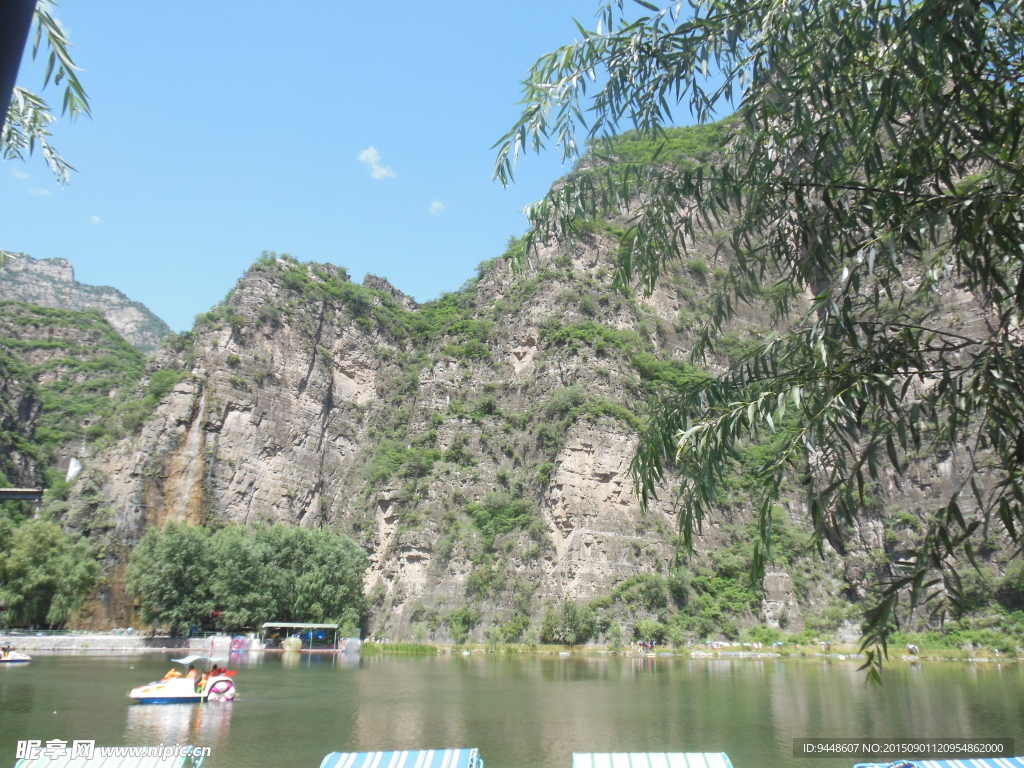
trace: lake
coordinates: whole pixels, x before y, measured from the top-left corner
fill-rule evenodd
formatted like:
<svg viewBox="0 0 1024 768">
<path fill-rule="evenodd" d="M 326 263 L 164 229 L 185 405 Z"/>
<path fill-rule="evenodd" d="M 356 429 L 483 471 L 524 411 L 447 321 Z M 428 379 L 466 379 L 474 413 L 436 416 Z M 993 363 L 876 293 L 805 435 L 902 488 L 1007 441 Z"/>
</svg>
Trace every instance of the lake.
<svg viewBox="0 0 1024 768">
<path fill-rule="evenodd" d="M 894 663 L 887 668 L 883 688 L 866 686 L 856 662 L 821 659 L 716 659 L 510 655 L 371 656 L 353 664 L 331 654 L 253 654 L 231 657 L 240 697 L 230 705 L 137 705 L 125 698 L 128 689 L 161 677 L 180 653 L 47 655 L 38 652 L 28 665 L 0 665 L 0 768 L 13 767 L 18 739 L 95 739 L 98 745 L 198 744 L 213 749 L 203 768 L 317 768 L 327 752 L 477 746 L 488 768 L 571 768 L 572 752 L 639 751 L 725 751 L 736 768 L 850 768 L 854 760 L 793 757 L 793 738 L 942 737 L 1014 738 L 1016 754 L 1024 754 L 1024 664 Z"/>
</svg>

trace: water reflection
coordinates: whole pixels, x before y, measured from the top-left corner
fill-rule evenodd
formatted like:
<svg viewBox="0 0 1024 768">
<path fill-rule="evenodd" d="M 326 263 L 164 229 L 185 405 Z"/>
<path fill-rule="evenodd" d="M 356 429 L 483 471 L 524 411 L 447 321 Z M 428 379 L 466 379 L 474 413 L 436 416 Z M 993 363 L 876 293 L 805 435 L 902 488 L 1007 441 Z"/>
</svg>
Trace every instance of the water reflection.
<svg viewBox="0 0 1024 768">
<path fill-rule="evenodd" d="M 809 737 L 966 736 L 1013 738 L 1024 744 L 1024 664 L 894 664 L 886 669 L 883 688 L 867 687 L 855 661 L 614 657 L 510 655 L 440 655 L 423 658 L 370 656 L 354 667 L 340 654 L 264 654 L 238 657 L 240 698 L 230 705 L 129 705 L 124 692 L 168 669 L 168 654 L 134 657 L 127 665 L 119 659 L 66 657 L 41 658 L 30 674 L 0 674 L 0 756 L 14 749 L 16 738 L 94 738 L 106 744 L 196 743 L 217 747 L 215 763 L 222 768 L 249 765 L 317 765 L 327 752 L 469 746 L 480 747 L 489 768 L 567 768 L 573 752 L 725 751 L 738 768 L 850 768 L 852 761 L 794 759 L 793 738 Z"/>
<path fill-rule="evenodd" d="M 235 668 L 250 668 L 258 666 L 262 664 L 267 654 L 260 652 L 230 652 L 228 660 L 228 666 Z"/>
<path fill-rule="evenodd" d="M 285 651 L 275 654 L 263 654 L 269 664 L 274 665 L 279 658 L 281 666 L 289 669 L 319 667 L 359 668 L 361 661 L 359 652 L 352 654 L 329 652 L 317 652 Z"/>
<path fill-rule="evenodd" d="M 208 746 L 215 746 L 227 740 L 235 704 L 196 703 L 190 704 L 145 705 L 137 704 L 128 706 L 125 733 L 125 742 L 131 744 L 190 744 Z"/>
<path fill-rule="evenodd" d="M 1001 670 L 918 664 L 888 668 L 883 688 L 867 686 L 856 661 L 830 659 L 801 661 L 731 659 L 526 657 L 513 660 L 474 656 L 412 661 L 371 662 L 374 671 L 354 680 L 359 695 L 353 733 L 359 749 L 372 749 L 383 741 L 402 741 L 402 746 L 487 744 L 492 765 L 568 765 L 573 751 L 728 751 L 736 766 L 803 765 L 792 756 L 793 739 L 824 735 L 840 738 L 916 736 L 1015 736 L 1020 734 L 1021 668 Z M 817 766 L 842 764 L 829 760 Z"/>
<path fill-rule="evenodd" d="M 25 677 L 18 678 L 5 676 L 0 681 L 0 722 L 7 714 L 16 712 L 29 713 L 34 709 L 34 689 L 31 683 L 31 678 Z"/>
</svg>

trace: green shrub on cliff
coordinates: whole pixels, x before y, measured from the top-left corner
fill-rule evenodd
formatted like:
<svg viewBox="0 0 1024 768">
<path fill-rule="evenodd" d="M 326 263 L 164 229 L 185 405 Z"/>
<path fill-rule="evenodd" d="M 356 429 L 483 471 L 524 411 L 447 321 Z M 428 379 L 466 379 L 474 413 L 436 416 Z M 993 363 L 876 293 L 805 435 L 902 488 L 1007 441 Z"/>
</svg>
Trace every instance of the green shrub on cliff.
<svg viewBox="0 0 1024 768">
<path fill-rule="evenodd" d="M 519 530 L 527 530 L 535 537 L 542 535 L 542 525 L 531 503 L 525 499 L 515 497 L 505 491 L 497 491 L 487 495 L 482 502 L 475 502 L 467 505 L 466 511 L 473 523 L 483 535 L 485 549 L 492 549 L 497 536 Z"/>
</svg>

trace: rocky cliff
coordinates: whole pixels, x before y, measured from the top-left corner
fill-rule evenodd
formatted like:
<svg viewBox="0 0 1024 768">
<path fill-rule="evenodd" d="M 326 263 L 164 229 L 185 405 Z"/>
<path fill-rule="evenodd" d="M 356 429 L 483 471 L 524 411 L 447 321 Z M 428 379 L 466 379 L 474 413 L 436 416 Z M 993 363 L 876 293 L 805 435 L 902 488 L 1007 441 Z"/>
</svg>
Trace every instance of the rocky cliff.
<svg viewBox="0 0 1024 768">
<path fill-rule="evenodd" d="M 457 293 L 419 307 L 378 277 L 356 286 L 340 268 L 268 255 L 253 266 L 223 304 L 200 318 L 191 335 L 159 350 L 150 370 L 182 370 L 183 376 L 133 435 L 83 458 L 85 470 L 67 502 L 82 520 L 93 514 L 113 515 L 109 580 L 81 623 L 124 625 L 133 619 L 117 575 L 125 554 L 148 527 L 183 519 L 195 524 L 284 522 L 304 526 L 333 526 L 355 537 L 372 556 L 365 583 L 373 606 L 367 630 L 395 638 L 495 637 L 507 627 L 538 626 L 551 607 L 604 599 L 642 574 L 668 573 L 674 560 L 676 522 L 670 501 L 658 502 L 647 516 L 640 516 L 628 471 L 646 401 L 673 376 L 696 374 L 682 359 L 691 345 L 691 319 L 715 279 L 713 264 L 693 260 L 677 268 L 649 300 L 613 293 L 608 258 L 618 241 L 600 232 L 572 251 L 547 248 L 518 276 L 503 258 L 481 266 L 480 276 Z M 768 574 L 765 597 L 750 588 L 731 606 L 737 622 L 801 627 L 806 613 L 834 609 L 837 593 L 848 588 L 839 561 L 822 564 L 796 551 L 791 561 Z M 691 564 L 696 595 L 713 590 L 715 578 L 740 580 L 749 543 L 750 512 L 739 489 L 698 543 L 704 554 Z M 733 335 L 741 347 L 761 320 L 752 312 Z M 794 531 L 802 524 L 794 507 Z"/>
<path fill-rule="evenodd" d="M 678 569 L 671 487 L 647 516 L 640 516 L 628 471 L 647 401 L 680 377 L 705 375 L 685 362 L 697 321 L 721 272 L 709 245 L 674 267 L 649 299 L 612 292 L 609 260 L 618 242 L 614 226 L 571 248 L 546 247 L 517 275 L 503 258 L 481 265 L 479 276 L 458 292 L 421 306 L 378 277 L 356 286 L 339 267 L 268 255 L 256 262 L 223 303 L 200 317 L 192 333 L 170 339 L 147 361 L 133 358 L 109 338 L 112 330 L 98 315 L 7 304 L 3 337 L 17 366 L 2 383 L 12 394 L 4 420 L 63 425 L 75 450 L 54 451 L 62 474 L 73 457 L 85 469 L 51 509 L 68 527 L 87 533 L 105 546 L 107 579 L 77 624 L 96 627 L 137 623 L 121 580 L 128 553 L 147 528 L 180 519 L 198 525 L 278 523 L 340 529 L 360 541 L 372 558 L 365 585 L 372 604 L 367 631 L 397 639 L 518 639 L 567 605 L 596 605 L 607 638 L 664 615 L 673 600 L 694 637 L 756 624 L 831 632 L 854 631 L 858 599 L 919 533 L 931 501 L 956 484 L 958 456 L 924 457 L 903 477 L 890 477 L 862 525 L 850 531 L 843 557 L 828 549 L 824 561 L 810 550 L 805 511 L 796 488 L 777 524 L 778 555 L 761 585 L 746 584 L 753 520 L 751 473 L 771 445 L 753 443 L 740 456 L 719 508 L 697 542 L 698 553 Z M 750 308 L 727 333 L 710 368 L 725 366 L 765 327 L 766 319 Z M 80 418 L 56 422 L 49 414 L 78 412 L 69 404 L 54 406 L 56 393 L 97 392 L 104 394 Z M 981 321 L 970 304 L 950 299 L 948 312 L 961 324 Z M 40 467 L 11 450 L 8 457 L 39 473 Z M 96 374 L 132 370 L 115 381 Z M 76 362 L 84 349 L 107 350 Z"/>
<path fill-rule="evenodd" d="M 0 300 L 18 301 L 53 308 L 80 310 L 97 309 L 125 339 L 142 351 L 153 351 L 161 340 L 173 332 L 168 326 L 141 303 L 133 301 L 115 288 L 87 285 L 76 281 L 71 263 L 65 259 L 36 260 L 24 253 L 0 253 Z"/>
<path fill-rule="evenodd" d="M 202 525 L 272 523 L 340 529 L 369 552 L 367 631 L 394 639 L 519 640 L 542 631 L 567 636 L 577 606 L 588 605 L 598 634 L 613 641 L 675 621 L 673 638 L 699 638 L 755 625 L 855 636 L 859 602 L 921 536 L 933 504 L 956 489 L 969 446 L 953 446 L 947 455 L 913 457 L 901 476 L 881 476 L 866 495 L 864 515 L 846 531 L 841 549 L 815 553 L 798 483 L 791 481 L 775 523 L 776 556 L 761 584 L 749 584 L 757 468 L 772 451 L 770 435 L 742 446 L 715 513 L 702 529 L 694 555 L 679 563 L 671 481 L 646 517 L 639 512 L 628 470 L 649 401 L 667 386 L 735 363 L 771 322 L 755 307 L 744 307 L 701 371 L 687 359 L 725 265 L 711 240 L 693 243 L 684 261 L 672 263 L 650 297 L 615 292 L 611 285 L 612 266 L 623 232 L 613 220 L 593 228 L 574 246 L 548 244 L 517 274 L 505 256 L 480 265 L 477 276 L 458 291 L 420 306 L 381 277 L 354 284 L 343 268 L 268 253 L 255 263 L 221 304 L 199 318 L 192 332 L 167 339 L 154 355 L 108 389 L 106 416 L 78 418 L 74 456 L 84 469 L 51 510 L 59 520 L 104 542 L 107 580 L 77 622 L 81 626 L 121 626 L 138 621 L 121 579 L 129 551 L 148 528 L 176 520 Z M 3 422 L 41 423 L 55 382 L 71 379 L 90 391 L 101 390 L 66 354 L 45 352 L 97 332 L 69 316 L 60 323 L 79 326 L 73 335 L 27 319 L 8 328 L 10 363 L 0 377 L 11 401 L 0 413 Z M 984 319 L 972 298 L 951 288 L 929 312 L 965 332 Z M 1009 554 L 996 541 L 982 556 L 993 579 Z M 40 464 L 11 449 L 9 465 L 39 474 Z M 991 601 L 992 580 L 977 587 Z"/>
</svg>

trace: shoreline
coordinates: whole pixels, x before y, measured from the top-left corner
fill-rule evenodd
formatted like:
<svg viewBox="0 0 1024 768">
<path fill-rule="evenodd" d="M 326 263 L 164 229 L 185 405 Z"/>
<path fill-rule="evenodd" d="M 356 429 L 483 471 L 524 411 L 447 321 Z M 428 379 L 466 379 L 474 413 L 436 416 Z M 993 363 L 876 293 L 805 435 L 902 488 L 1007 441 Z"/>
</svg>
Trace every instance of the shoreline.
<svg viewBox="0 0 1024 768">
<path fill-rule="evenodd" d="M 11 634 L 0 632 L 0 647 L 9 644 L 19 651 L 56 652 L 106 651 L 111 652 L 187 652 L 212 656 L 230 654 L 228 649 L 211 649 L 211 639 L 162 636 L 151 636 L 143 633 L 127 634 L 86 633 L 64 634 Z M 338 649 L 301 649 L 302 653 L 339 653 Z M 285 652 L 280 648 L 251 648 L 248 652 L 259 652 L 280 653 Z"/>
<path fill-rule="evenodd" d="M 440 645 L 426 646 L 418 654 L 390 648 L 387 644 L 365 643 L 362 649 L 366 656 L 392 655 L 397 656 L 431 655 L 430 648 L 437 654 L 462 655 L 515 655 L 556 656 L 577 658 L 615 656 L 637 659 L 738 660 L 760 661 L 769 660 L 822 660 L 863 662 L 864 656 L 854 647 L 837 649 L 828 653 L 801 649 L 773 651 L 724 648 L 715 650 L 679 649 L 652 654 L 593 647 L 584 648 L 507 646 L 496 648 L 481 645 L 461 646 Z M 18 650 L 51 654 L 93 652 L 143 653 L 152 652 L 187 652 L 212 654 L 210 638 L 187 638 L 162 636 L 92 633 L 28 635 L 0 633 L 0 646 L 9 644 Z M 957 651 L 944 653 L 922 649 L 921 655 L 891 654 L 886 662 L 956 661 L 972 663 L 1016 663 L 1022 659 L 1016 655 L 974 655 L 978 652 Z M 332 654 L 340 652 L 335 649 L 301 649 L 300 653 Z M 252 649 L 249 653 L 285 653 L 282 648 Z"/>
<path fill-rule="evenodd" d="M 165 636 L 151 637 L 142 633 L 129 635 L 123 634 L 90 633 L 72 634 L 11 634 L 0 632 L 0 645 L 9 644 L 18 650 L 31 651 L 183 651 L 208 650 L 209 643 L 200 638 L 173 638 Z"/>
</svg>

